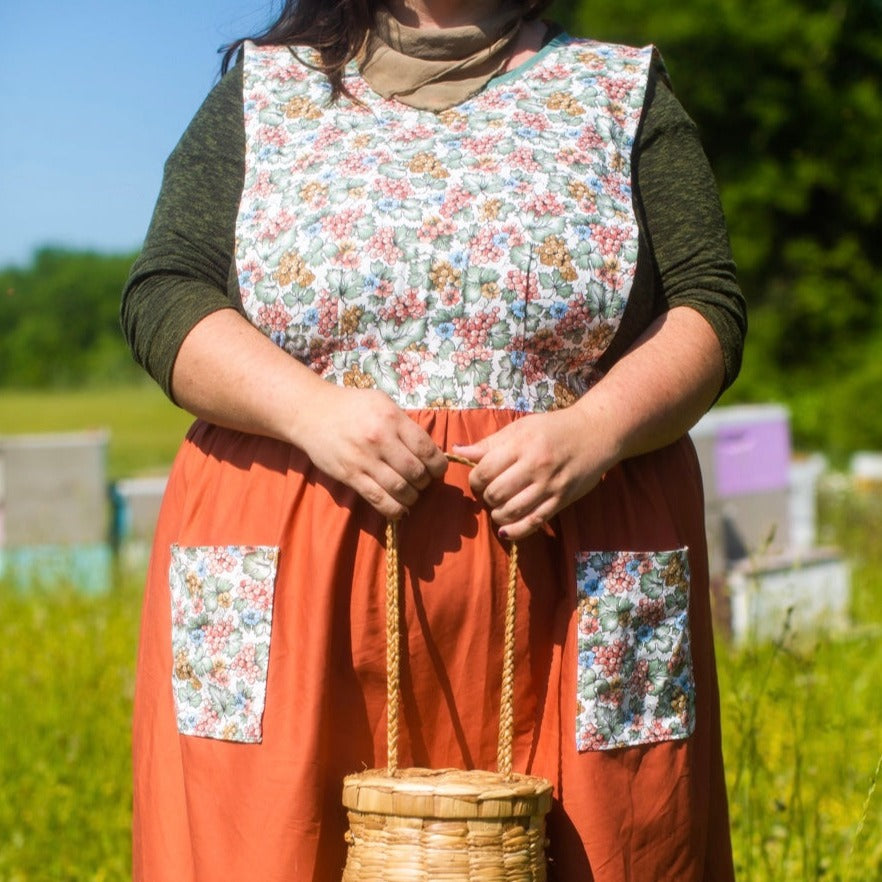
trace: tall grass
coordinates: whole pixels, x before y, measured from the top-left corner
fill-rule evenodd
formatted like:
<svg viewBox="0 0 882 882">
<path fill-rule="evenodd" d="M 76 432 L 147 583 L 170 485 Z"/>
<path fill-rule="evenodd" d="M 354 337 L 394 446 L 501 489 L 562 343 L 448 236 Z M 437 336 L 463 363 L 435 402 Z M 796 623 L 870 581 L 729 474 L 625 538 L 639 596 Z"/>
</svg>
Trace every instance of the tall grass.
<svg viewBox="0 0 882 882">
<path fill-rule="evenodd" d="M 845 635 L 804 635 L 785 626 L 775 643 L 738 649 L 720 644 L 718 656 L 723 704 L 724 749 L 727 763 L 733 838 L 740 879 L 750 882 L 802 882 L 806 880 L 837 880 L 841 882 L 875 882 L 882 879 L 882 802 L 877 787 L 882 751 L 882 501 L 876 494 L 837 494 L 826 498 L 824 516 L 826 537 L 838 541 L 853 561 L 853 601 L 854 629 Z"/>
<path fill-rule="evenodd" d="M 0 880 L 7 882 L 121 882 L 130 878 L 130 722 L 139 589 L 125 583 L 105 596 L 84 597 L 62 587 L 35 590 L 27 595 L 0 586 L 0 763 Z"/>
</svg>

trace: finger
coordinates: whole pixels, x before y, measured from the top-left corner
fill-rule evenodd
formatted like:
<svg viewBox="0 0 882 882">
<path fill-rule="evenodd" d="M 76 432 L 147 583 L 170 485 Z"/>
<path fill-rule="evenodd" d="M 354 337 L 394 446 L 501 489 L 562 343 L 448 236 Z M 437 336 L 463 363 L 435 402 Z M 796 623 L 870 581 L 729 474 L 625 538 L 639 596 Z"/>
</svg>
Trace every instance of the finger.
<svg viewBox="0 0 882 882">
<path fill-rule="evenodd" d="M 407 478 L 385 461 L 379 460 L 371 464 L 367 473 L 368 477 L 377 485 L 396 503 L 408 510 L 417 500 L 419 495 L 418 490 Z"/>
<path fill-rule="evenodd" d="M 469 445 L 464 445 L 454 444 L 451 451 L 458 456 L 476 463 L 480 462 L 489 449 L 488 441 L 486 438 Z"/>
<path fill-rule="evenodd" d="M 488 487 L 508 470 L 517 464 L 519 457 L 517 447 L 504 438 L 500 439 L 496 435 L 487 440 L 488 446 L 487 451 L 472 471 L 470 478 L 470 485 L 475 495 L 484 496 Z"/>
<path fill-rule="evenodd" d="M 425 431 L 410 418 L 406 417 L 399 430 L 399 437 L 402 443 L 419 462 L 426 473 L 420 484 L 421 488 L 426 486 L 432 479 L 441 477 L 446 471 L 448 462 L 443 452 Z"/>
<path fill-rule="evenodd" d="M 379 484 L 367 474 L 362 474 L 350 484 L 354 490 L 380 514 L 388 520 L 398 520 L 408 513 L 407 507 L 396 500 Z"/>
<path fill-rule="evenodd" d="M 499 531 L 499 537 L 513 541 L 519 541 L 541 530 L 548 531 L 547 522 L 557 514 L 559 507 L 554 499 L 546 499 L 538 506 L 529 510 L 518 519 L 505 523 Z M 495 516 L 494 521 L 498 522 Z"/>
<path fill-rule="evenodd" d="M 387 445 L 386 449 L 380 451 L 380 461 L 396 475 L 405 481 L 415 492 L 424 489 L 431 481 L 433 477 L 426 464 L 419 459 L 400 439 L 396 438 L 394 443 Z"/>
<path fill-rule="evenodd" d="M 534 477 L 520 462 L 516 462 L 491 480 L 483 490 L 483 500 L 492 511 L 508 510 L 515 498 L 523 496 L 534 482 Z M 538 501 L 538 488 L 529 503 L 535 505 Z"/>
</svg>

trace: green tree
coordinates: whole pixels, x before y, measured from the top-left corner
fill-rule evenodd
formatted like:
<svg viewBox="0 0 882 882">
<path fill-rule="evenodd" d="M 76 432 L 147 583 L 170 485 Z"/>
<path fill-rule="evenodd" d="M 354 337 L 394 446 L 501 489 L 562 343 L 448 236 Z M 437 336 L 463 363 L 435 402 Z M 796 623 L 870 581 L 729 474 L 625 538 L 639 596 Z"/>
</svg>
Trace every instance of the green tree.
<svg viewBox="0 0 882 882">
<path fill-rule="evenodd" d="M 625 43 L 656 43 L 664 54 L 678 97 L 696 121 L 720 187 L 742 285 L 752 310 L 748 357 L 734 397 L 783 398 L 792 402 L 797 436 L 804 443 L 851 447 L 815 411 L 843 373 L 869 373 L 882 339 L 882 15 L 881 0 L 700 0 L 675 6 L 639 0 L 621 0 L 616 4 L 557 4 L 556 13 L 576 33 Z M 882 446 L 882 417 L 872 430 L 863 420 L 862 442 Z M 864 388 L 869 384 L 854 378 L 848 388 Z"/>
<path fill-rule="evenodd" d="M 88 381 L 131 381 L 140 374 L 132 362 L 120 332 L 118 318 L 119 298 L 132 258 L 128 256 L 109 256 L 44 248 L 36 253 L 30 266 L 25 268 L 11 267 L 0 272 L 0 385 L 22 387 L 79 385 Z"/>
</svg>

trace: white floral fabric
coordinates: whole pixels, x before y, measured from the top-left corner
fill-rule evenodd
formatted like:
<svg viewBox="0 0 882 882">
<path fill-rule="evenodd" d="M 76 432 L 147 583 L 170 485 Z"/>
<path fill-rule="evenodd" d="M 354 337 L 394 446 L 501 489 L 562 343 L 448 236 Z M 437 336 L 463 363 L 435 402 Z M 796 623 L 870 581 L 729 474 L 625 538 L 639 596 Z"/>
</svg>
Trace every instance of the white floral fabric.
<svg viewBox="0 0 882 882">
<path fill-rule="evenodd" d="M 173 690 L 179 733 L 249 743 L 262 741 L 261 723 L 264 709 L 278 548 L 259 546 L 172 546 L 169 577 L 172 611 Z"/>
<path fill-rule="evenodd" d="M 688 550 L 684 549 L 660 552 L 580 552 L 575 560 L 578 603 L 578 680 L 577 745 L 579 750 L 599 750 L 685 738 L 692 734 L 695 724 L 695 692 L 688 622 L 689 578 Z"/>
<path fill-rule="evenodd" d="M 594 366 L 616 332 L 627 302 L 638 258 L 638 231 L 632 204 L 631 152 L 641 115 L 652 52 L 562 36 L 516 75 L 500 77 L 474 98 L 436 115 L 374 94 L 352 66 L 345 85 L 360 104 L 346 98 L 330 105 L 326 78 L 288 48 L 246 45 L 244 68 L 246 151 L 245 184 L 237 222 L 236 260 L 242 303 L 252 322 L 279 345 L 333 383 L 366 388 L 377 386 L 406 408 L 499 408 L 541 412 L 570 404 L 595 381 Z"/>
</svg>

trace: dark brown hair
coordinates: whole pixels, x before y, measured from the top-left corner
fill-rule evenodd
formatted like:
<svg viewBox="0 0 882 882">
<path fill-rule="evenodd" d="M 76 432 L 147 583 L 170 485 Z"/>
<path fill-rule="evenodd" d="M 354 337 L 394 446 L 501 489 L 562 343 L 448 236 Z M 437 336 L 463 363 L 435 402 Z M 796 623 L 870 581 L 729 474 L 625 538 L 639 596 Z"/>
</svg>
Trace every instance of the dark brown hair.
<svg viewBox="0 0 882 882">
<path fill-rule="evenodd" d="M 286 0 L 279 16 L 265 31 L 252 37 L 242 38 L 223 48 L 221 71 L 225 73 L 238 55 L 245 40 L 249 39 L 259 45 L 310 46 L 318 51 L 321 61 L 319 68 L 328 78 L 332 87 L 332 100 L 345 92 L 342 73 L 348 62 L 358 53 L 373 22 L 377 8 L 382 4 L 382 0 Z M 525 19 L 535 19 L 551 4 L 551 0 L 511 0 L 522 7 Z"/>
</svg>

